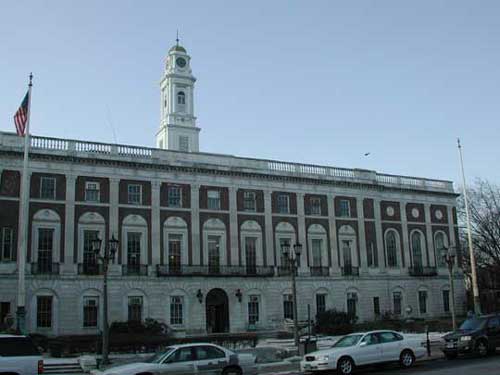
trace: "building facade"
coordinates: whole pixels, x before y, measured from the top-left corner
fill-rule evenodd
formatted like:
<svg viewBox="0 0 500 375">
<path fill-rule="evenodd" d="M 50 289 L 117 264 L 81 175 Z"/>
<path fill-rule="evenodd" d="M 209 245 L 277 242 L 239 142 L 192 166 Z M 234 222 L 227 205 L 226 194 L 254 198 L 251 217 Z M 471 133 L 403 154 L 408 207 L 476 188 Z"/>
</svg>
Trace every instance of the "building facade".
<svg viewBox="0 0 500 375">
<path fill-rule="evenodd" d="M 281 250 L 282 245 L 302 244 L 297 280 L 299 320 L 307 319 L 308 304 L 313 314 L 332 308 L 351 312 L 361 321 L 375 319 L 388 311 L 399 317 L 433 317 L 449 315 L 450 297 L 447 269 L 439 250 L 457 243 L 456 195 L 451 182 L 383 174 L 368 170 L 349 169 L 200 153 L 193 101 L 194 78 L 191 74 L 190 60 L 184 48 L 178 45 L 170 50 L 161 87 L 161 117 L 156 148 L 140 147 L 34 136 L 31 140 L 30 167 L 29 237 L 26 257 L 27 325 L 29 331 L 51 335 L 97 333 L 102 322 L 102 268 L 92 251 L 91 242 L 97 236 L 105 242 L 113 236 L 121 241 L 109 277 L 110 321 L 142 320 L 149 317 L 165 322 L 179 335 L 207 333 L 282 329 L 286 319 L 293 318 L 290 273 Z M 12 133 L 0 133 L 0 314 L 15 311 L 17 290 L 17 255 L 20 185 L 22 166 L 23 139 Z M 458 312 L 463 311 L 465 292 L 460 272 L 457 276 L 455 300 Z"/>
</svg>

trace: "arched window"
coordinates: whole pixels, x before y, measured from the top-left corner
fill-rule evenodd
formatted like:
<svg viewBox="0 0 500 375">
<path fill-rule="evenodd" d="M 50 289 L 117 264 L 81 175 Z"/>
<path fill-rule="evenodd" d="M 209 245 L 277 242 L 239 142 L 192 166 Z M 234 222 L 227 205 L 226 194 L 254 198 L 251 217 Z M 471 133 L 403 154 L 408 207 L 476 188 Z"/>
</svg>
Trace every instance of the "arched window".
<svg viewBox="0 0 500 375">
<path fill-rule="evenodd" d="M 398 250 L 396 234 L 393 230 L 389 230 L 386 234 L 385 242 L 386 248 L 387 264 L 389 268 L 394 268 L 398 266 L 398 261 L 397 252 Z"/>
<path fill-rule="evenodd" d="M 185 105 L 185 93 L 183 91 L 179 91 L 177 95 L 177 103 L 180 105 Z"/>
<path fill-rule="evenodd" d="M 438 267 L 442 267 L 446 266 L 445 259 L 444 261 L 443 253 L 447 251 L 447 240 L 445 234 L 442 232 L 437 232 L 435 235 L 434 240 L 434 244 L 437 261 Z"/>
<path fill-rule="evenodd" d="M 422 235 L 420 232 L 416 231 L 412 233 L 411 237 L 411 241 L 413 260 L 413 267 L 422 267 L 423 265 L 423 258 L 422 254 L 423 246 Z"/>
</svg>

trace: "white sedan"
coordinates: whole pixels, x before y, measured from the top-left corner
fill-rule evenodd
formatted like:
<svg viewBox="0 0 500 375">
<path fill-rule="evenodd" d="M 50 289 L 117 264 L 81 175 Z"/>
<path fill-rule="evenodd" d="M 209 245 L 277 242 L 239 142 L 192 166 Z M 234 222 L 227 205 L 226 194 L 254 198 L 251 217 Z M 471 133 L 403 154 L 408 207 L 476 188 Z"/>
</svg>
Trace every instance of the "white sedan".
<svg viewBox="0 0 500 375">
<path fill-rule="evenodd" d="M 158 353 L 146 361 L 119 366 L 107 369 L 102 375 L 158 375 L 167 374 L 184 375 L 192 374 L 253 375 L 257 374 L 257 367 L 254 356 L 250 354 L 238 354 L 217 345 L 206 343 L 194 343 L 190 344 L 176 345 L 168 347 L 162 352 Z"/>
<path fill-rule="evenodd" d="M 318 351 L 305 355 L 301 363 L 301 371 L 308 373 L 315 372 L 337 370 L 340 374 L 347 375 L 351 374 L 356 366 L 363 366 L 391 362 L 399 362 L 403 368 L 410 368 L 414 363 L 416 359 L 424 356 L 426 352 L 424 344 L 418 339 L 405 338 L 402 334 L 392 331 L 381 330 L 364 333 L 355 333 L 343 337 L 338 341 L 329 349 Z"/>
</svg>

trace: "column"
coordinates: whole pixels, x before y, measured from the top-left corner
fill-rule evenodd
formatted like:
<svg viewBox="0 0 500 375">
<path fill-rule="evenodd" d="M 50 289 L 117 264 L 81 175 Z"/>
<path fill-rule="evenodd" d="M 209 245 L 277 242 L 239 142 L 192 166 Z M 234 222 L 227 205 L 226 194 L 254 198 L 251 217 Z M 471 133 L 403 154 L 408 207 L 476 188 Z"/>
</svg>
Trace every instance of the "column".
<svg viewBox="0 0 500 375">
<path fill-rule="evenodd" d="M 376 198 L 378 199 L 373 199 L 374 215 L 375 222 L 374 223 L 375 226 L 376 242 L 378 252 L 378 267 L 381 272 L 386 272 L 385 261 L 385 251 L 383 237 L 382 223 L 380 207 L 380 199 Z"/>
<path fill-rule="evenodd" d="M 152 260 L 150 270 L 150 272 L 155 272 L 156 265 L 160 264 L 161 254 L 162 249 L 161 242 L 160 209 L 160 192 L 161 182 L 157 180 L 153 180 L 151 184 L 152 191 L 151 202 L 151 234 Z"/>
<path fill-rule="evenodd" d="M 400 207 L 402 227 L 403 250 L 404 256 L 405 257 L 404 262 L 407 270 L 411 266 L 410 247 L 408 230 L 408 226 L 406 212 L 406 201 L 400 201 Z M 403 268 L 403 261 L 401 264 L 401 268 Z"/>
<path fill-rule="evenodd" d="M 121 233 L 119 233 L 119 185 L 120 179 L 112 176 L 109 180 L 109 195 L 110 199 L 109 204 L 109 238 L 103 239 L 103 240 L 108 240 L 114 235 L 116 239 L 120 241 L 118 245 L 118 249 L 117 251 L 121 253 L 124 244 L 121 243 L 122 239 Z M 110 265 L 109 270 L 110 274 L 120 274 L 121 270 L 121 266 L 118 263 L 118 253 L 115 258 L 115 263 Z"/>
<path fill-rule="evenodd" d="M 233 187 L 229 187 L 229 215 L 230 229 L 231 255 L 231 265 L 235 266 L 239 265 L 238 240 L 238 232 L 239 232 L 237 216 L 237 190 Z"/>
<path fill-rule="evenodd" d="M 192 257 L 192 265 L 200 265 L 200 221 L 199 198 L 199 184 L 191 184 L 191 231 L 192 247 L 191 251 Z"/>
<path fill-rule="evenodd" d="M 331 266 L 333 275 L 340 275 L 340 268 L 338 259 L 338 251 L 337 234 L 335 217 L 334 202 L 334 195 L 327 195 L 328 213 L 329 228 L 330 248 L 330 254 L 332 261 Z"/>
<path fill-rule="evenodd" d="M 356 200 L 357 211 L 358 229 L 358 239 L 360 254 L 360 269 L 361 273 L 368 273 L 367 259 L 366 242 L 365 226 L 363 214 L 363 200 L 361 197 L 357 197 Z"/>
<path fill-rule="evenodd" d="M 264 190 L 264 204 L 265 226 L 265 230 L 266 254 L 267 258 L 266 262 L 267 266 L 275 266 L 274 256 L 275 250 L 273 233 L 272 210 L 272 194 L 271 190 Z"/>
<path fill-rule="evenodd" d="M 308 269 L 307 259 L 308 257 L 308 246 L 306 232 L 305 216 L 304 201 L 304 193 L 297 193 L 297 209 L 298 237 L 298 241 L 302 246 L 302 250 L 300 262 L 300 268 L 299 273 L 307 273 Z M 291 250 L 293 251 L 293 247 Z"/>
<path fill-rule="evenodd" d="M 76 176 L 72 175 L 66 175 L 66 194 L 65 217 L 65 232 L 64 255 L 64 262 L 61 266 L 61 274 L 73 274 L 77 272 L 77 267 L 74 261 L 75 250 L 74 245 L 75 221 L 75 198 L 76 180 Z"/>
<path fill-rule="evenodd" d="M 434 245 L 431 221 L 432 220 L 431 215 L 430 204 L 426 203 L 424 206 L 424 212 L 426 232 L 427 244 L 426 249 L 427 247 L 427 265 L 430 267 L 434 267 L 436 266 Z"/>
</svg>

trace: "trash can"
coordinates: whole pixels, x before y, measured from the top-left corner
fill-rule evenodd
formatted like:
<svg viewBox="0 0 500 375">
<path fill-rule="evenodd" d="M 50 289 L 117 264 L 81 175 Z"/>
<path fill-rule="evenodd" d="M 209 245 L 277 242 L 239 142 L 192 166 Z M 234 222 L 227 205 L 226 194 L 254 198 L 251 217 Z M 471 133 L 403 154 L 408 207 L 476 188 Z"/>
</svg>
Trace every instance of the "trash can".
<svg viewBox="0 0 500 375">
<path fill-rule="evenodd" d="M 309 353 L 313 352 L 317 350 L 317 339 L 314 337 L 307 336 L 309 337 L 301 338 L 299 341 L 299 355 L 302 356 Z"/>
</svg>

